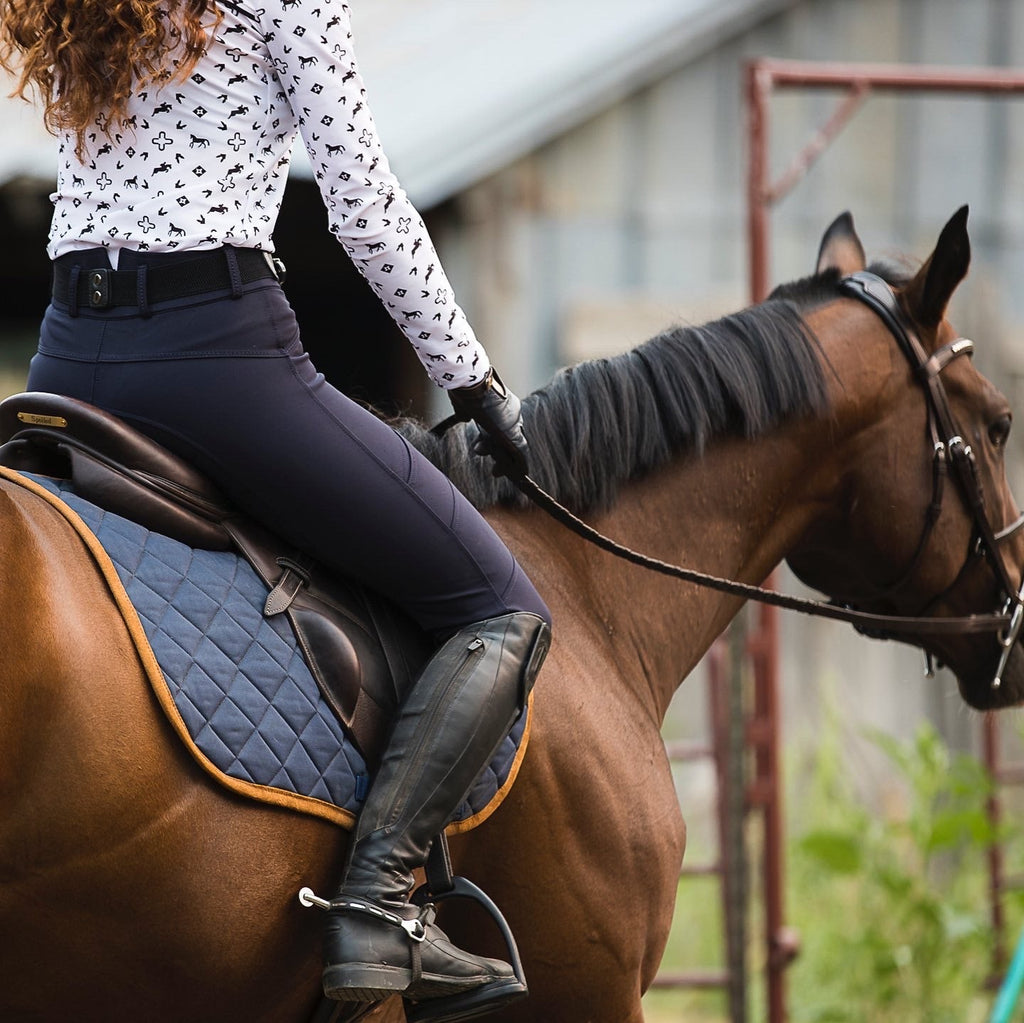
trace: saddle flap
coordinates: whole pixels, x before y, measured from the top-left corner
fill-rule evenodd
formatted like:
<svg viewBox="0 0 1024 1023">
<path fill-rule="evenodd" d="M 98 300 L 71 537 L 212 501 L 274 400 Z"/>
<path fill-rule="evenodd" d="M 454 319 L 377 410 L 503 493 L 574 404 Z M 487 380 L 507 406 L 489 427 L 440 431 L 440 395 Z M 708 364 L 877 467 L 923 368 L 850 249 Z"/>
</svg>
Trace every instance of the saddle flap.
<svg viewBox="0 0 1024 1023">
<path fill-rule="evenodd" d="M 337 578 L 308 558 L 298 559 L 306 579 L 279 607 L 264 612 L 286 614 L 309 668 L 336 716 L 347 727 L 369 766 L 375 766 L 383 749 L 390 720 L 431 651 L 425 635 L 405 616 L 366 589 Z M 224 522 L 238 550 L 242 552 L 271 591 L 279 580 L 295 563 L 291 557 L 281 557 L 271 535 L 254 521 L 235 517 Z"/>
</svg>

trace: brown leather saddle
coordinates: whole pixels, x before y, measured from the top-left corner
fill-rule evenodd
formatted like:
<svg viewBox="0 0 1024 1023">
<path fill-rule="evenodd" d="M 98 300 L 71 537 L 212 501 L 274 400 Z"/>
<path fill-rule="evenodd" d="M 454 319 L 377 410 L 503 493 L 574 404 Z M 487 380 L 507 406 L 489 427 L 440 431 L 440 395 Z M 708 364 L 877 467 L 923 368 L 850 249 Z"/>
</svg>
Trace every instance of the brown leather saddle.
<svg viewBox="0 0 1024 1023">
<path fill-rule="evenodd" d="M 393 714 L 431 651 L 429 640 L 399 609 L 363 588 L 333 576 L 311 558 L 287 546 L 259 524 L 237 512 L 209 479 L 171 452 L 113 416 L 86 403 L 58 395 L 31 392 L 14 395 L 0 403 L 0 463 L 15 470 L 70 480 L 77 495 L 93 504 L 197 549 L 235 550 L 247 559 L 270 591 L 263 614 L 286 614 L 317 685 L 372 769 L 379 760 Z"/>
</svg>

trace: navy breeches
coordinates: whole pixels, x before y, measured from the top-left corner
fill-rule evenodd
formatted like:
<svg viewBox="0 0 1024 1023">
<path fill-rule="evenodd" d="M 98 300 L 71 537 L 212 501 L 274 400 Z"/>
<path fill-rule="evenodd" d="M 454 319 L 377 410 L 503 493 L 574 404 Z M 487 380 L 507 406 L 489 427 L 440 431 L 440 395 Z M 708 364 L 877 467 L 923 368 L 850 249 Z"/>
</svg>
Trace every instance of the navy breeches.
<svg viewBox="0 0 1024 1023">
<path fill-rule="evenodd" d="M 449 480 L 385 423 L 327 383 L 302 348 L 294 315 L 277 281 L 263 280 L 242 286 L 236 298 L 222 292 L 169 301 L 148 308 L 144 317 L 135 307 L 73 310 L 57 295 L 47 310 L 27 383 L 30 390 L 54 392 L 83 400 L 117 415 L 188 460 L 212 478 L 239 508 L 273 529 L 290 543 L 395 601 L 425 629 L 439 637 L 472 623 L 516 611 L 529 611 L 551 620 L 545 604 L 504 544 Z M 73 263 L 86 268 L 109 265 L 102 249 L 74 254 Z M 119 270 L 136 266 L 134 253 L 122 252 Z"/>
</svg>

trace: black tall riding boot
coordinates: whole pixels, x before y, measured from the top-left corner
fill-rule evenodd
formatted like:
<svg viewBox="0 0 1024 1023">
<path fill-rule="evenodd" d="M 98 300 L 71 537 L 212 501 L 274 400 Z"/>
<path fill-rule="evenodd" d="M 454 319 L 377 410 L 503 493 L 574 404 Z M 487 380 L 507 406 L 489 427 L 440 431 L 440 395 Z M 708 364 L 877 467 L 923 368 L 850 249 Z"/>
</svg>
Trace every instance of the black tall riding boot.
<svg viewBox="0 0 1024 1023">
<path fill-rule="evenodd" d="M 425 863 L 432 841 L 443 831 L 481 771 L 489 763 L 521 711 L 548 647 L 550 630 L 539 616 L 519 611 L 466 628 L 447 641 L 427 665 L 400 710 L 388 746 L 357 823 L 344 878 L 331 908 L 325 934 L 323 984 L 326 995 L 339 1000 L 372 1001 L 398 992 L 417 1000 L 454 994 L 513 977 L 511 967 L 502 961 L 475 956 L 457 949 L 433 922 L 432 908 L 419 909 L 408 902 L 414 880 L 411 871 Z"/>
</svg>

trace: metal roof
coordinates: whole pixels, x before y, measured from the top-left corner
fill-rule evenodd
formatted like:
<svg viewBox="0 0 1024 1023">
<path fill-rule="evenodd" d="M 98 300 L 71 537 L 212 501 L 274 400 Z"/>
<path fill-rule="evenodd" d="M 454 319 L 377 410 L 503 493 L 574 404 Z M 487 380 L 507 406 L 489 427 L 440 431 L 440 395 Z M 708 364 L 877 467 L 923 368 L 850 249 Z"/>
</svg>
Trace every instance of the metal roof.
<svg viewBox="0 0 1024 1023">
<path fill-rule="evenodd" d="M 431 0 L 377 0 L 352 5 L 356 50 L 386 151 L 409 194 L 420 207 L 428 208 L 601 111 L 615 101 L 692 60 L 770 14 L 792 4 L 792 0 Z"/>
<path fill-rule="evenodd" d="M 371 103 L 391 162 L 416 204 L 427 209 L 607 107 L 613 102 L 702 54 L 794 0 L 567 0 L 359 0 L 352 4 L 356 47 Z M 56 145 L 40 126 L 37 111 L 3 92 L 0 109 L 0 182 L 21 173 L 52 177 Z M 294 174 L 310 174 L 300 146 L 296 146 Z"/>
</svg>

